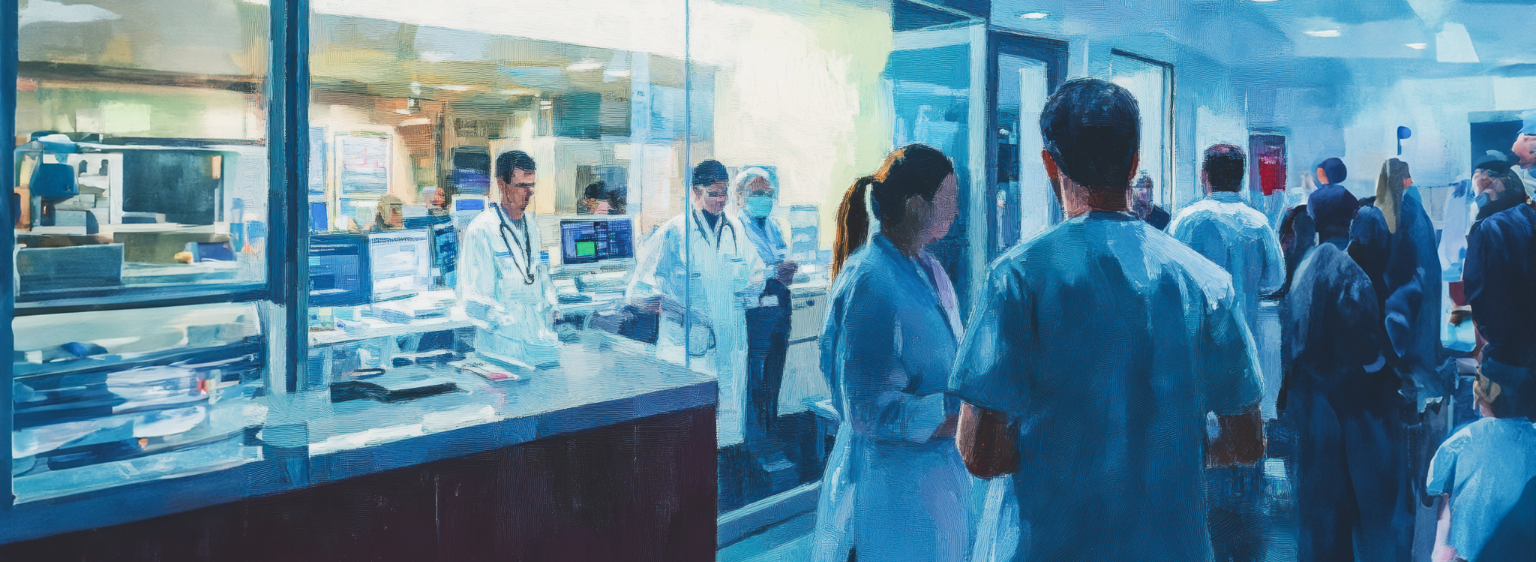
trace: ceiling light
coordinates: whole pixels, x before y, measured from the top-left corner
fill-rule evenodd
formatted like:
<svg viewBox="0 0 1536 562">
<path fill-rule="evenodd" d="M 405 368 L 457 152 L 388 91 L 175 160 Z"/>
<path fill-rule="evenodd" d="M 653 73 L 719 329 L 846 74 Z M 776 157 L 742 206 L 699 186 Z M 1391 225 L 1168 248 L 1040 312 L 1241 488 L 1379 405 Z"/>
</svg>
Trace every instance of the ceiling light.
<svg viewBox="0 0 1536 562">
<path fill-rule="evenodd" d="M 505 89 L 500 92 L 502 95 L 513 96 L 529 96 L 538 95 L 537 91 L 526 89 Z"/>
<path fill-rule="evenodd" d="M 594 59 L 585 59 L 579 62 L 574 63 L 566 67 L 566 70 L 574 72 L 585 71 L 598 69 L 603 67 L 602 63 Z"/>
<path fill-rule="evenodd" d="M 1319 30 L 1305 31 L 1304 34 L 1314 37 L 1338 37 L 1341 35 L 1339 30 L 1335 29 L 1330 29 L 1328 30 Z"/>
<path fill-rule="evenodd" d="M 626 77 L 630 76 L 630 71 L 626 70 L 607 70 L 603 73 L 605 77 L 619 78 Z"/>
<path fill-rule="evenodd" d="M 1274 0 L 1252 0 L 1256 2 L 1266 3 L 1276 1 Z"/>
<path fill-rule="evenodd" d="M 441 85 L 439 86 L 435 86 L 436 89 L 445 90 L 456 92 L 464 92 L 469 90 L 473 87 L 465 85 Z"/>
<path fill-rule="evenodd" d="M 409 115 L 412 113 L 411 110 L 407 109 L 397 109 L 396 108 L 395 113 L 405 115 Z"/>
<path fill-rule="evenodd" d="M 1019 17 L 1023 19 L 1037 20 L 1046 18 L 1048 14 L 1044 12 L 1030 12 L 1019 15 Z"/>
<path fill-rule="evenodd" d="M 1404 45 L 1408 47 L 1417 50 L 1422 50 L 1427 47 L 1427 43 L 1410 43 Z"/>
</svg>

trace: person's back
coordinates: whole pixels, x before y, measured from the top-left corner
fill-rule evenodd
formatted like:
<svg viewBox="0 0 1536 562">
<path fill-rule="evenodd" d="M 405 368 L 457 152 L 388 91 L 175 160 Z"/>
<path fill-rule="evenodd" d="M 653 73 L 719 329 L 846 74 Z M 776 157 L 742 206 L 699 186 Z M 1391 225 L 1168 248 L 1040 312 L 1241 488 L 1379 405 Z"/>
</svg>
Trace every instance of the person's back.
<svg viewBox="0 0 1536 562">
<path fill-rule="evenodd" d="M 1277 236 L 1265 216 L 1245 203 L 1239 191 L 1245 163 L 1241 149 L 1232 145 L 1218 144 L 1207 149 L 1204 166 L 1209 196 L 1180 211 L 1166 230 L 1173 236 L 1222 268 L 1230 275 L 1250 331 L 1254 332 L 1258 323 L 1258 304 L 1261 298 L 1278 290 L 1285 281 L 1286 272 L 1283 253 Z"/>
<path fill-rule="evenodd" d="M 1184 245 L 1123 210 L 1136 142 L 1135 101 L 1119 87 L 1098 80 L 1075 80 L 1059 89 L 1040 119 L 1048 148 L 1046 167 L 1056 181 L 1070 219 L 1028 243 L 1016 247 L 994 263 L 951 376 L 951 389 L 967 404 L 960 422 L 960 450 L 973 474 L 986 477 L 1005 474 L 1012 478 L 1024 531 L 1019 560 L 1206 560 L 1212 556 L 1203 494 L 1207 414 L 1214 411 L 1234 436 L 1243 433 L 1229 418 L 1249 415 L 1257 444 L 1257 405 L 1262 395 L 1252 341 L 1238 313 L 1229 275 Z M 1210 448 L 1250 455 L 1257 446 L 1232 439 Z M 1125 165 L 1084 149 L 1091 145 L 1109 153 L 1128 149 Z M 989 450 L 992 442 L 1007 443 L 1008 453 Z M 1008 511 L 986 514 L 996 520 Z"/>
<path fill-rule="evenodd" d="M 1449 496 L 1449 512 L 1442 502 L 1441 525 L 1449 527 L 1449 533 L 1437 540 L 1437 550 L 1450 547 L 1456 558 L 1481 562 L 1530 559 L 1536 550 L 1536 457 L 1536 427 L 1524 413 L 1531 378 L 1524 373 L 1489 372 L 1485 371 L 1476 380 L 1474 391 L 1476 403 L 1485 417 L 1464 427 L 1442 443 L 1429 466 L 1427 490 L 1430 495 Z"/>
<path fill-rule="evenodd" d="M 992 295 L 1017 295 L 1026 310 L 997 311 L 999 318 L 980 321 L 1022 331 L 1006 356 L 1022 363 L 1013 365 L 1028 393 L 1015 404 L 995 403 L 1002 411 L 1022 406 L 1024 422 L 1017 438 L 1022 464 L 1013 477 L 1020 505 L 1032 531 L 1030 560 L 1200 560 L 1209 550 L 1202 490 L 1206 412 L 1234 413 L 1259 397 L 1257 379 L 1233 379 L 1247 387 L 1247 401 L 1208 395 L 1219 384 L 1202 376 L 1208 373 L 1256 373 L 1245 329 L 1237 323 L 1229 276 L 1182 244 L 1129 215 L 1095 212 L 1072 220 L 1000 259 L 993 272 Z M 984 392 L 963 392 L 967 400 Z"/>
</svg>

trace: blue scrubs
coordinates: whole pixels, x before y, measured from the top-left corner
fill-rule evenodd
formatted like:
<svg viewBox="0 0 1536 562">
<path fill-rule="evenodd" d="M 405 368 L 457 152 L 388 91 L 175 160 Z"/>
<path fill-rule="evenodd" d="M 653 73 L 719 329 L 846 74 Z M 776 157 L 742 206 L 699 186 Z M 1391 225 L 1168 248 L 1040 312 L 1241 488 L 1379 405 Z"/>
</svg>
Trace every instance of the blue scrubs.
<svg viewBox="0 0 1536 562">
<path fill-rule="evenodd" d="M 959 317 L 951 299 L 940 297 L 953 292 L 936 260 L 924 253 L 921 260 L 908 259 L 884 235 L 876 234 L 848 260 L 832 287 L 828 318 L 821 339 L 822 367 L 842 422 L 821 485 L 813 558 L 821 562 L 846 562 L 852 550 L 860 561 L 963 561 L 971 546 L 969 504 L 974 482 L 961 461 L 953 437 L 932 437 L 946 418 L 958 413 L 958 403 L 944 393 L 960 332 Z"/>
<path fill-rule="evenodd" d="M 1254 347 L 1228 274 L 1173 238 L 1127 213 L 1091 212 L 1071 219 L 1010 251 L 994 262 L 956 363 L 950 386 L 967 403 L 1006 414 L 1014 428 L 1021 464 L 1011 477 L 1017 500 L 1016 515 L 1005 502 L 990 503 L 979 528 L 1008 528 L 997 521 L 1012 516 L 1022 531 L 1004 560 L 1208 561 L 1213 555 L 1204 499 L 1204 469 L 1207 414 L 1239 415 L 1257 407 L 1264 394 Z"/>
</svg>

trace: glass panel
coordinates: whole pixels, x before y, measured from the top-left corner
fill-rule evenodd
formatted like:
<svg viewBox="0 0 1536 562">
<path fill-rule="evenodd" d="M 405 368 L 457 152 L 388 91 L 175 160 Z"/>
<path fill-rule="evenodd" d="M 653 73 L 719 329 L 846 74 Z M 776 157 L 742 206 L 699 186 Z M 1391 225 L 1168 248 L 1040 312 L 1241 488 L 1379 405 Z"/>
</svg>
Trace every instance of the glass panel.
<svg viewBox="0 0 1536 562">
<path fill-rule="evenodd" d="M 257 402 L 266 365 L 264 332 L 255 303 L 30 316 L 15 319 L 13 474 L 18 503 L 135 482 L 205 472 L 260 459 L 260 450 L 246 439 L 264 422 L 266 409 Z"/>
<path fill-rule="evenodd" d="M 1137 100 L 1143 117 L 1142 121 L 1139 181 L 1143 175 L 1152 182 L 1152 201 L 1166 208 L 1171 207 L 1173 190 L 1168 182 L 1172 179 L 1167 165 L 1170 161 L 1168 135 L 1171 125 L 1171 112 L 1167 95 L 1167 67 L 1127 56 L 1114 55 L 1112 59 L 1111 81 L 1129 90 Z"/>
<path fill-rule="evenodd" d="M 998 59 L 999 75 L 997 105 L 998 135 L 998 158 L 999 226 L 997 251 L 1019 242 L 1026 241 L 1043 232 L 1055 223 L 1059 207 L 1040 156 L 1043 145 L 1039 132 L 1039 117 L 1046 101 L 1049 87 L 1046 63 L 1035 59 L 1011 55 L 1000 55 Z"/>
<path fill-rule="evenodd" d="M 241 0 L 143 2 L 97 0 L 63 5 L 43 1 L 23 2 L 20 11 L 15 193 L 22 211 L 16 223 L 18 310 L 62 299 L 124 300 L 205 292 L 211 287 L 248 286 L 265 282 L 268 182 L 264 88 L 268 71 L 268 6 Z"/>
<path fill-rule="evenodd" d="M 656 383 L 664 373 L 683 373 L 687 354 L 665 320 L 687 316 L 686 300 L 651 299 L 650 284 L 687 277 L 684 261 L 666 262 L 635 276 L 647 236 L 681 209 L 684 162 L 683 1 L 585 2 L 580 9 L 531 11 L 501 2 L 455 0 L 425 8 L 416 1 L 315 2 L 311 19 L 309 310 L 308 374 L 297 385 L 332 415 L 309 421 L 312 456 L 378 443 L 377 435 L 411 435 L 456 427 L 433 419 L 481 419 L 485 406 L 502 416 L 518 408 L 554 408 L 513 397 L 560 394 L 591 401 Z"/>
<path fill-rule="evenodd" d="M 942 28 L 966 20 L 949 12 L 905 3 L 896 8 L 827 1 L 812 7 L 696 0 L 690 3 L 690 168 L 702 185 L 689 191 L 695 213 L 687 237 L 694 281 L 691 306 L 711 323 L 714 345 L 692 366 L 719 375 L 721 391 L 718 427 L 720 509 L 726 512 L 821 478 L 839 421 L 821 365 L 820 338 L 826 319 L 829 263 L 839 204 L 854 179 L 875 172 L 895 143 L 926 142 L 941 148 L 962 167 L 966 161 L 971 29 Z M 670 214 L 681 225 L 684 210 L 675 206 Z M 964 237 L 946 243 L 964 246 Z"/>
</svg>

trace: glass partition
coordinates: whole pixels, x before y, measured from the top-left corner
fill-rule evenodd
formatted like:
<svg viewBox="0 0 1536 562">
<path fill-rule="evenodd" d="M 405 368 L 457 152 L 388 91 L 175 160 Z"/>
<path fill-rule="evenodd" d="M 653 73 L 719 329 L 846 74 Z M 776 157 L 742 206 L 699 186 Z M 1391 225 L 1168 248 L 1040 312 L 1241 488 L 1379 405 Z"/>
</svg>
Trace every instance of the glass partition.
<svg viewBox="0 0 1536 562">
<path fill-rule="evenodd" d="M 599 401 L 608 388 L 650 384 L 706 354 L 715 337 L 703 318 L 690 320 L 687 299 L 653 291 L 658 279 L 687 279 L 687 259 L 647 260 L 647 241 L 683 208 L 686 140 L 684 2 L 667 0 L 618 3 L 587 2 L 584 8 L 554 12 L 528 11 L 477 0 L 455 0 L 425 10 L 416 2 L 314 2 L 311 19 L 308 313 L 308 362 L 298 390 L 328 401 L 336 419 L 310 424 L 313 456 L 373 444 L 377 435 L 455 427 L 422 421 L 464 411 L 473 419 L 488 404 L 495 415 L 554 386 Z M 369 404 L 406 398 L 435 397 L 380 409 Z M 669 327 L 692 323 L 686 336 Z"/>
<path fill-rule="evenodd" d="M 22 313 L 54 305 L 165 299 L 259 286 L 264 282 L 268 212 L 265 89 L 269 41 L 267 7 L 240 0 L 156 3 L 99 0 L 62 6 L 47 2 L 30 2 L 21 7 L 15 167 L 17 307 Z"/>
<path fill-rule="evenodd" d="M 231 467 L 261 458 L 255 439 L 266 413 L 256 400 L 265 385 L 267 337 L 264 320 L 269 203 L 266 87 L 268 82 L 269 8 L 263 3 L 235 0 L 144 2 L 113 0 L 61 3 L 21 2 L 12 206 L 15 214 L 13 393 L 12 473 L 16 502 L 30 502 L 110 487 Z"/>
</svg>

